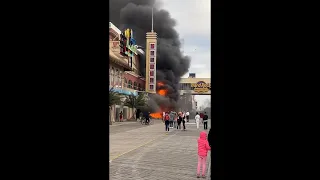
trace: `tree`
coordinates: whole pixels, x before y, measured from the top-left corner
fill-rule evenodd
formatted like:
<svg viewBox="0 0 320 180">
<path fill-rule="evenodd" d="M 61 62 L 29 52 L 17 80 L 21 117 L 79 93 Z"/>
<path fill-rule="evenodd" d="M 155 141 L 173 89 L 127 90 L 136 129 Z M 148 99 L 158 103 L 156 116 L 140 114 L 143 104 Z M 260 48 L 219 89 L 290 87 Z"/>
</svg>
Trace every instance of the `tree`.
<svg viewBox="0 0 320 180">
<path fill-rule="evenodd" d="M 128 108 L 133 108 L 134 111 L 135 109 L 136 108 L 142 108 L 146 106 L 147 105 L 147 101 L 146 97 L 144 93 L 139 93 L 138 96 L 134 96 L 131 92 L 131 95 L 127 95 L 125 101 L 124 100 L 124 105 L 130 107 Z M 136 115 L 134 112 L 133 115 L 131 118 L 132 119 L 136 119 Z"/>
<path fill-rule="evenodd" d="M 122 96 L 118 93 L 112 90 L 114 90 L 113 86 L 110 90 L 109 88 L 109 114 L 111 115 L 112 106 L 117 104 L 121 104 L 122 102 L 121 100 Z M 112 125 L 112 121 L 109 115 L 109 124 Z"/>
</svg>

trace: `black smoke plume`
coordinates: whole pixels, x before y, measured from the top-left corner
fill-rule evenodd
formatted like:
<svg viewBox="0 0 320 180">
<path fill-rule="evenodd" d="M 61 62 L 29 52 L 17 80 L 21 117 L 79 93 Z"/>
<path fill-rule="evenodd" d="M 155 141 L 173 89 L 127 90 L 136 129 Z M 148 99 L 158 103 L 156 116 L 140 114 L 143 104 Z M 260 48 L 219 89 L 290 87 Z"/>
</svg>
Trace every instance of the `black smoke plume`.
<svg viewBox="0 0 320 180">
<path fill-rule="evenodd" d="M 151 96 L 151 101 L 156 101 L 156 103 L 150 101 L 149 106 L 153 106 L 151 111 L 158 111 L 163 103 L 170 103 L 174 106 L 176 106 L 179 99 L 178 85 L 181 77 L 186 73 L 187 73 L 190 65 L 190 58 L 183 55 L 180 49 L 181 45 L 178 32 L 173 28 L 176 26 L 176 22 L 170 15 L 168 11 L 159 8 L 160 4 L 158 1 L 152 0 L 110 0 L 110 21 L 123 31 L 127 28 L 133 29 L 134 38 L 139 46 L 140 45 L 146 48 L 146 33 L 151 31 L 152 13 L 152 6 L 154 9 L 154 31 L 158 34 L 157 55 L 157 81 L 163 82 L 168 91 L 167 98 L 157 95 Z M 140 66 L 142 75 L 145 76 L 145 57 L 140 58 Z"/>
</svg>

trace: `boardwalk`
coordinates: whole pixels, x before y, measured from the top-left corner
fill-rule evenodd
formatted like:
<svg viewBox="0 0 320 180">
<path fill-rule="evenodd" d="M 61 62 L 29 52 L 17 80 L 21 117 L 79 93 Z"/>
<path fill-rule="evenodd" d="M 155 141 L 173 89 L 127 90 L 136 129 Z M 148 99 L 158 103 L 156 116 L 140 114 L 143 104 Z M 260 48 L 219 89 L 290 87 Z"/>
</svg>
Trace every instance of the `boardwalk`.
<svg viewBox="0 0 320 180">
<path fill-rule="evenodd" d="M 164 124 L 161 122 L 157 122 L 151 126 L 136 126 L 136 128 L 128 130 L 124 126 L 132 126 L 133 124 L 123 126 L 124 132 L 114 131 L 118 133 L 110 134 L 110 179 L 113 180 L 162 180 L 190 180 L 196 179 L 197 155 L 197 140 L 200 130 L 204 130 L 202 125 L 199 131 L 196 129 L 196 125 L 191 122 L 187 124 L 187 130 L 183 131 L 174 129 L 170 129 L 169 133 L 165 132 Z M 207 168 L 209 165 L 209 160 L 207 163 Z M 208 155 L 208 160 L 210 159 L 210 155 Z"/>
</svg>

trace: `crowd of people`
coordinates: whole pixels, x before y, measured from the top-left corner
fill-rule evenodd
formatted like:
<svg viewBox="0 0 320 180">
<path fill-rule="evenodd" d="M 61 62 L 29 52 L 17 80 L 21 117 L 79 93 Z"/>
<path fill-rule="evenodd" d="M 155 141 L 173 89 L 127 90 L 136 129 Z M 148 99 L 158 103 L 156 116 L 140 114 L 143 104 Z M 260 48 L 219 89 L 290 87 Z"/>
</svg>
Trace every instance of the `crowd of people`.
<svg viewBox="0 0 320 180">
<path fill-rule="evenodd" d="M 169 112 L 163 112 L 163 120 L 165 124 L 165 130 L 168 131 L 169 131 L 170 128 L 174 128 L 181 129 L 181 123 L 184 131 L 185 129 L 186 131 L 186 127 L 185 123 L 190 121 L 190 114 L 188 111 L 178 112 L 171 111 Z M 198 130 L 199 128 L 200 122 L 204 124 L 204 128 L 205 130 L 209 128 L 207 126 L 208 120 L 208 116 L 206 113 L 206 112 L 199 114 L 197 111 L 195 118 L 194 118 L 196 122 L 197 128 Z"/>
</svg>

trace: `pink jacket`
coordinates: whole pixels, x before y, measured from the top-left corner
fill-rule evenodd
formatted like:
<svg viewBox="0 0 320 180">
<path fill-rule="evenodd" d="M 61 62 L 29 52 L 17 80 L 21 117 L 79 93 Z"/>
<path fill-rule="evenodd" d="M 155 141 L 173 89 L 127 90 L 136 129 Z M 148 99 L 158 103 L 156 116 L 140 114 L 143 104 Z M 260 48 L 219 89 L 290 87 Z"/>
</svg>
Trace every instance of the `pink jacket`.
<svg viewBox="0 0 320 180">
<path fill-rule="evenodd" d="M 200 132 L 200 136 L 198 140 L 198 155 L 201 156 L 207 156 L 207 152 L 211 149 L 207 140 L 207 135 L 205 131 L 201 131 L 203 132 Z"/>
</svg>

